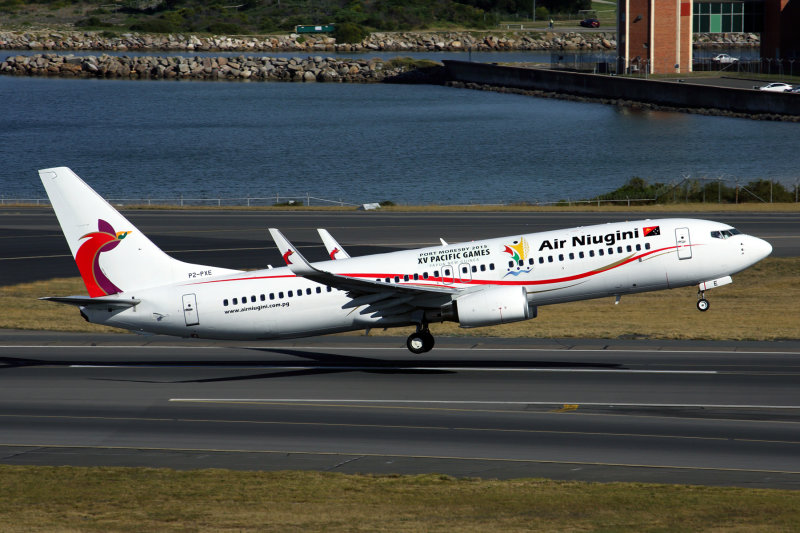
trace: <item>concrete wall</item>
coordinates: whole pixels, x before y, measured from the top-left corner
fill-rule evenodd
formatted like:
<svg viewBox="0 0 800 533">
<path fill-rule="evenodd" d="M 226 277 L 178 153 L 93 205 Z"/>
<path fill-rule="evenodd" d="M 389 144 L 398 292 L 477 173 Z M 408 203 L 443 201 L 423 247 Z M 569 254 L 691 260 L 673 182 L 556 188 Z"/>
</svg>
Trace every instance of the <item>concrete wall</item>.
<svg viewBox="0 0 800 533">
<path fill-rule="evenodd" d="M 800 116 L 800 94 L 773 93 L 754 90 L 717 87 L 669 81 L 660 81 L 539 69 L 512 67 L 452 60 L 443 60 L 450 80 L 536 90 L 558 92 L 588 97 L 625 99 L 674 107 L 709 108 L 740 113 L 759 114 L 779 114 Z"/>
</svg>

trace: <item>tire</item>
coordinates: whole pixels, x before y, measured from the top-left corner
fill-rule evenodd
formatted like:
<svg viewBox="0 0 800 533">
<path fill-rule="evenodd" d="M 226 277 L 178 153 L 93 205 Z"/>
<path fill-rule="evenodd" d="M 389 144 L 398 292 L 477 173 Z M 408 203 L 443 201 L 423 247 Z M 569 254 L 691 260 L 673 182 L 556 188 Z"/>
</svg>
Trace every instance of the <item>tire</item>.
<svg viewBox="0 0 800 533">
<path fill-rule="evenodd" d="M 425 352 L 426 344 L 424 335 L 419 333 L 413 333 L 408 337 L 407 342 L 407 347 L 412 353 L 417 354 L 421 354 Z"/>
<path fill-rule="evenodd" d="M 704 312 L 708 310 L 710 306 L 709 301 L 703 298 L 697 301 L 697 307 L 699 311 Z"/>
</svg>

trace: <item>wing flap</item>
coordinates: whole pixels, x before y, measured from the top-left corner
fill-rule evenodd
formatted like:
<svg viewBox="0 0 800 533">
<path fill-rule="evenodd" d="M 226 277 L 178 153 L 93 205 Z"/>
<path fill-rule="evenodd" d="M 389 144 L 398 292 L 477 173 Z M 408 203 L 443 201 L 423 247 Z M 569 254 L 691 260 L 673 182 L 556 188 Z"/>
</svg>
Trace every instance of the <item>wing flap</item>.
<svg viewBox="0 0 800 533">
<path fill-rule="evenodd" d="M 50 301 L 72 305 L 87 307 L 119 308 L 119 309 L 132 307 L 140 303 L 142 300 L 134 299 L 108 298 L 99 297 L 93 298 L 86 296 L 67 296 L 65 297 L 45 297 L 39 298 L 39 300 Z"/>
</svg>

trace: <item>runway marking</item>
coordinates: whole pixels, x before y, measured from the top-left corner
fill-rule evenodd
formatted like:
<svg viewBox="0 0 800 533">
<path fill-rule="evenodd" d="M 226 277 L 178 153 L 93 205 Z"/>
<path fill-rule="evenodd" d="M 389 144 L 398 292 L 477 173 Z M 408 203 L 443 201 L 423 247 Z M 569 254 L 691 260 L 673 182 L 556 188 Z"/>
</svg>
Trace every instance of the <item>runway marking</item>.
<svg viewBox="0 0 800 533">
<path fill-rule="evenodd" d="M 248 368 L 255 370 L 279 370 L 283 371 L 302 370 L 379 371 L 419 371 L 500 372 L 525 372 L 548 373 L 614 373 L 637 374 L 658 374 L 701 375 L 718 374 L 718 371 L 670 370 L 601 369 L 564 369 L 542 368 L 523 368 L 459 367 L 393 366 L 376 365 L 356 366 L 347 366 L 318 364 L 316 365 L 294 365 L 290 366 L 282 365 L 261 365 Z M 126 363 L 119 365 L 88 365 L 84 364 L 78 365 L 69 365 L 69 368 L 162 368 L 163 365 L 144 364 L 140 365 L 133 365 Z M 248 367 L 237 366 L 232 368 L 247 371 Z M 190 362 L 181 366 L 195 366 L 195 362 Z M 223 364 L 214 367 L 223 369 L 227 366 Z"/>
<path fill-rule="evenodd" d="M 246 350 L 250 349 L 277 350 L 306 350 L 313 351 L 327 350 L 348 351 L 352 350 L 367 351 L 397 351 L 408 352 L 405 347 L 327 346 L 268 345 L 190 346 L 150 345 L 109 345 L 101 344 L 93 346 L 85 345 L 40 345 L 24 344 L 22 345 L 2 345 L 0 349 L 43 349 L 48 348 L 61 349 L 84 348 L 127 349 L 152 349 L 195 350 L 199 349 L 210 350 Z M 707 350 L 692 349 L 688 350 L 662 349 L 614 348 L 610 349 L 596 348 L 572 348 L 568 346 L 544 348 L 503 348 L 473 347 L 467 346 L 462 348 L 454 347 L 437 347 L 435 351 L 498 352 L 525 352 L 618 353 L 630 354 L 645 353 L 674 354 L 704 354 L 721 355 L 725 354 L 742 355 L 799 355 L 800 351 L 774 351 L 718 350 L 711 348 Z M 403 339 L 398 338 L 398 344 Z"/>
<path fill-rule="evenodd" d="M 550 406 L 563 406 L 622 407 L 671 408 L 709 408 L 732 409 L 779 409 L 783 410 L 800 409 L 800 406 L 790 405 L 759 405 L 737 404 L 695 404 L 643 403 L 591 402 L 559 401 L 498 401 L 476 400 L 410 400 L 400 399 L 396 400 L 388 399 L 295 399 L 281 398 L 269 399 L 185 398 L 170 398 L 168 402 L 185 403 L 249 403 L 253 404 L 290 403 L 305 404 L 309 403 L 374 404 L 431 404 L 454 405 L 503 405 L 522 406 L 527 405 Z"/>
<path fill-rule="evenodd" d="M 284 450 L 256 450 L 213 448 L 193 448 L 130 446 L 102 446 L 80 445 L 38 444 L 10 444 L 0 444 L 0 447 L 33 448 L 46 448 L 76 450 L 115 450 L 207 453 L 248 453 L 255 454 L 317 456 L 342 456 L 384 458 L 426 459 L 464 461 L 482 461 L 502 463 L 529 464 L 544 464 L 644 468 L 668 470 L 666 469 L 723 472 L 758 473 L 800 475 L 800 471 L 796 471 L 723 467 L 711 467 L 637 464 L 579 461 L 565 461 L 534 459 L 480 457 L 435 455 L 392 454 L 368 453 L 308 451 Z"/>
<path fill-rule="evenodd" d="M 769 444 L 800 445 L 800 441 L 757 439 L 722 436 L 713 436 L 635 433 L 555 430 L 507 428 L 419 425 L 387 424 L 365 424 L 322 422 L 305 422 L 221 419 L 183 418 L 79 416 L 59 415 L 4 415 L 0 414 L 0 418 L 76 420 L 93 420 L 127 422 L 162 422 L 171 424 L 182 423 L 194 424 L 199 423 L 235 425 L 276 426 L 323 427 L 340 428 L 365 428 L 370 429 L 442 431 L 450 432 L 455 431 L 483 433 L 588 436 L 595 437 L 628 437 L 669 440 L 721 441 L 726 442 Z"/>
</svg>

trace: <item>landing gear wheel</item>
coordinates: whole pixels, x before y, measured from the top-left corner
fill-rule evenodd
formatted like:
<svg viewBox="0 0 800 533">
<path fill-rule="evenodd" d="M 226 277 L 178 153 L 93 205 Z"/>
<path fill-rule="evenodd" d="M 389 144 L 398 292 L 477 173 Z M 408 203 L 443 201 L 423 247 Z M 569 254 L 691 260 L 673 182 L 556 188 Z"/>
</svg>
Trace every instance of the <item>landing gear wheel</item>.
<svg viewBox="0 0 800 533">
<path fill-rule="evenodd" d="M 410 351 L 415 354 L 421 354 L 429 351 L 433 348 L 435 341 L 430 331 L 426 329 L 411 334 L 407 340 L 407 346 Z"/>
<path fill-rule="evenodd" d="M 704 312 L 708 310 L 710 306 L 709 301 L 704 298 L 702 298 L 698 300 L 697 305 L 698 310 Z"/>
</svg>

